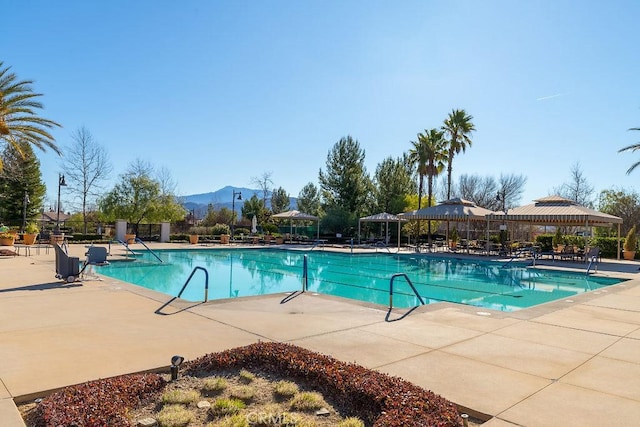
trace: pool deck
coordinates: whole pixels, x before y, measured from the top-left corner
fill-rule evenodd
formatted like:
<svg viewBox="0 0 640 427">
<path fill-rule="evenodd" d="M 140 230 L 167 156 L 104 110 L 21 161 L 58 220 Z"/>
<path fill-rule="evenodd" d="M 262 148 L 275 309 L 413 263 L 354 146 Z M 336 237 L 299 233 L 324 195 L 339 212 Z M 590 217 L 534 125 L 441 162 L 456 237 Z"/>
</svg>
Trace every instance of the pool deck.
<svg viewBox="0 0 640 427">
<path fill-rule="evenodd" d="M 640 263 L 602 260 L 597 274 L 632 279 L 591 293 L 511 313 L 445 303 L 419 307 L 404 317 L 402 309 L 387 313 L 388 309 L 310 293 L 287 298 L 285 294 L 203 303 L 175 302 L 167 306 L 168 296 L 105 277 L 68 284 L 55 280 L 54 250 L 28 256 L 0 257 L 0 419 L 3 427 L 24 427 L 14 402 L 27 402 L 61 387 L 101 378 L 167 367 L 171 356 L 178 354 L 188 359 L 259 341 L 287 342 L 405 379 L 446 397 L 473 415 L 489 419 L 484 426 L 579 426 L 632 425 L 640 416 Z M 584 264 L 545 261 L 544 266 L 585 268 Z M 70 253 L 84 259 L 84 245 L 70 245 Z M 151 247 L 188 248 L 186 244 L 156 245 Z"/>
</svg>

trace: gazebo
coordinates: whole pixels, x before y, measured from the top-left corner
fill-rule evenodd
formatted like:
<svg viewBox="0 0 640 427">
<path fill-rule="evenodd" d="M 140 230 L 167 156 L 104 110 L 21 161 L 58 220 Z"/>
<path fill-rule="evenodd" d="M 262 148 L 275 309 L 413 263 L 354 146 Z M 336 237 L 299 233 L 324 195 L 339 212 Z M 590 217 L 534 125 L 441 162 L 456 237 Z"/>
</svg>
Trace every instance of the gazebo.
<svg viewBox="0 0 640 427">
<path fill-rule="evenodd" d="M 293 234 L 293 227 L 292 225 L 294 220 L 301 221 L 317 221 L 317 238 L 319 241 L 319 218 L 313 215 L 301 212 L 297 210 L 291 210 L 271 215 L 272 218 L 283 219 L 290 219 L 290 234 Z"/>
<path fill-rule="evenodd" d="M 474 221 L 488 221 L 489 215 L 494 213 L 491 210 L 478 206 L 471 201 L 459 198 L 453 198 L 434 206 L 430 206 L 422 209 L 398 214 L 400 218 L 408 220 L 435 220 L 459 222 L 467 222 L 467 240 L 469 240 L 470 228 L 470 223 Z M 467 246 L 467 251 L 470 249 Z"/>
<path fill-rule="evenodd" d="M 398 250 L 400 247 L 400 224 L 402 221 L 406 221 L 406 219 L 403 219 L 398 216 L 384 212 L 366 217 L 359 218 L 358 225 L 358 243 L 360 243 L 361 225 L 362 222 L 378 222 L 386 224 L 386 235 L 385 243 L 388 244 L 388 239 L 389 223 L 398 222 Z"/>
<path fill-rule="evenodd" d="M 581 205 L 573 201 L 557 195 L 553 195 L 535 200 L 533 204 L 526 205 L 508 210 L 506 213 L 500 212 L 493 213 L 487 216 L 492 220 L 519 222 L 529 223 L 530 225 L 583 226 L 587 228 L 595 226 L 610 226 L 617 223 L 618 245 L 618 260 L 620 251 L 620 226 L 623 222 L 621 218 L 592 209 Z"/>
</svg>

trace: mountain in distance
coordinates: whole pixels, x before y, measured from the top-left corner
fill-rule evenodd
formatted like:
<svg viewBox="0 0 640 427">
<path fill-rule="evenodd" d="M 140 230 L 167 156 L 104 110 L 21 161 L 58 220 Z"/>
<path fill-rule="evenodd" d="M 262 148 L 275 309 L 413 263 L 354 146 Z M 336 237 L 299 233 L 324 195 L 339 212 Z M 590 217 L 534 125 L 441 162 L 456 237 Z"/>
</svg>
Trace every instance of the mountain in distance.
<svg viewBox="0 0 640 427">
<path fill-rule="evenodd" d="M 216 191 L 199 194 L 188 195 L 180 197 L 183 206 L 190 211 L 195 209 L 196 217 L 202 218 L 206 214 L 208 205 L 212 204 L 215 209 L 218 210 L 225 207 L 231 210 L 233 206 L 237 210 L 241 208 L 245 200 L 250 199 L 254 194 L 261 200 L 263 196 L 263 192 L 259 190 L 241 187 L 226 186 Z M 297 205 L 297 198 L 290 197 L 290 209 L 296 209 Z M 266 201 L 267 207 L 270 208 L 271 202 L 271 192 L 268 192 Z M 239 191 L 242 195 L 242 200 L 237 200 Z M 236 192 L 235 201 L 233 199 L 233 192 Z"/>
</svg>

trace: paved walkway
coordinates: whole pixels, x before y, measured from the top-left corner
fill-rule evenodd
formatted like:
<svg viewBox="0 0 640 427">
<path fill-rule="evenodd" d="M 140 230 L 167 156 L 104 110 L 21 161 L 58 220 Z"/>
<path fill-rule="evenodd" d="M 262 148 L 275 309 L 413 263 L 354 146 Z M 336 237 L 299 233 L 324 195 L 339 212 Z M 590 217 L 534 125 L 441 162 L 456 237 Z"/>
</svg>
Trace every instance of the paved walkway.
<svg viewBox="0 0 640 427">
<path fill-rule="evenodd" d="M 513 313 L 503 313 L 452 304 L 438 304 L 420 307 L 402 320 L 387 322 L 385 309 L 309 293 L 283 301 L 284 294 L 203 304 L 177 303 L 163 307 L 169 297 L 108 278 L 65 284 L 55 280 L 54 253 L 43 253 L 0 259 L 0 419 L 3 427 L 24 426 L 13 401 L 29 401 L 53 389 L 95 379 L 166 367 L 174 353 L 190 359 L 208 353 L 266 340 L 284 341 L 401 377 L 441 395 L 473 413 L 490 419 L 485 426 L 579 426 L 632 425 L 640 418 L 640 288 L 637 263 L 602 262 L 599 272 L 634 279 L 585 295 Z M 70 251 L 81 257 L 85 247 L 72 245 Z M 402 315 L 394 311 L 392 318 Z"/>
</svg>

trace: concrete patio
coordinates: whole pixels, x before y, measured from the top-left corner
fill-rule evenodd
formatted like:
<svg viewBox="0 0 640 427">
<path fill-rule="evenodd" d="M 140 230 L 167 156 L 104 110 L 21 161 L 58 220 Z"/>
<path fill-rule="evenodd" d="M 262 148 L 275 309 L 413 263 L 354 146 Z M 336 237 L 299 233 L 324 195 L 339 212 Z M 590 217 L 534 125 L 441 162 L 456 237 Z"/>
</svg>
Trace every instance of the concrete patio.
<svg viewBox="0 0 640 427">
<path fill-rule="evenodd" d="M 475 416 L 487 419 L 486 426 L 579 426 L 630 425 L 640 416 L 640 285 L 637 263 L 603 260 L 598 273 L 632 280 L 594 292 L 512 313 L 503 313 L 466 306 L 443 303 L 420 307 L 399 321 L 385 321 L 387 309 L 307 292 L 284 301 L 285 294 L 212 302 L 205 304 L 178 302 L 164 306 L 170 297 L 108 278 L 66 284 L 55 279 L 54 251 L 32 251 L 30 256 L 0 257 L 0 343 L 0 418 L 4 427 L 24 426 L 14 402 L 29 401 L 61 387 L 105 377 L 166 367 L 175 353 L 190 358 L 263 340 L 284 341 L 403 378 L 443 396 Z M 70 252 L 82 258 L 85 248 L 81 245 L 70 245 Z M 568 263 L 545 263 L 549 266 L 585 267 Z M 399 318 L 403 311 L 393 311 L 391 319 Z"/>
</svg>

